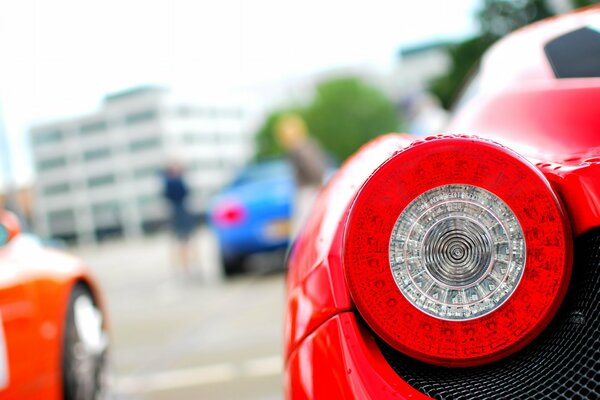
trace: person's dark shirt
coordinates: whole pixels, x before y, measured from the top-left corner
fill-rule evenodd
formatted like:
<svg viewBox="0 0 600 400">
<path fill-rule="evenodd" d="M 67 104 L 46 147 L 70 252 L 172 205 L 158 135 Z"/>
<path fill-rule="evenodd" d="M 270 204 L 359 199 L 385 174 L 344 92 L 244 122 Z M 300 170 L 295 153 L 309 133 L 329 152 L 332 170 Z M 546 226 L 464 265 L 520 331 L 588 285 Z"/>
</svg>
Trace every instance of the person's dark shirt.
<svg viewBox="0 0 600 400">
<path fill-rule="evenodd" d="M 174 206 L 183 206 L 184 201 L 188 194 L 188 189 L 186 185 L 181 176 L 175 176 L 165 175 L 164 182 L 164 195 L 167 200 Z"/>
</svg>

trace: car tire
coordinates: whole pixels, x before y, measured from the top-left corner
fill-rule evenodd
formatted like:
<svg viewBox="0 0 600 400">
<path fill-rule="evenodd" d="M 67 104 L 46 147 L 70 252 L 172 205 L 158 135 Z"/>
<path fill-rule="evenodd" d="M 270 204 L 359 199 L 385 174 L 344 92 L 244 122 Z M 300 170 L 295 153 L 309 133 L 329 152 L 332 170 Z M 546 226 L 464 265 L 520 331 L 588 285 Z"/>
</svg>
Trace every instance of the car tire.
<svg viewBox="0 0 600 400">
<path fill-rule="evenodd" d="M 64 400 L 99 400 L 107 397 L 107 360 L 108 338 L 102 313 L 90 292 L 84 285 L 78 284 L 73 288 L 69 300 L 63 339 L 62 364 L 63 396 Z"/>
<path fill-rule="evenodd" d="M 237 255 L 234 256 L 230 255 L 226 255 L 222 254 L 222 261 L 223 271 L 226 278 L 229 278 L 242 273 L 245 272 L 245 256 Z"/>
</svg>

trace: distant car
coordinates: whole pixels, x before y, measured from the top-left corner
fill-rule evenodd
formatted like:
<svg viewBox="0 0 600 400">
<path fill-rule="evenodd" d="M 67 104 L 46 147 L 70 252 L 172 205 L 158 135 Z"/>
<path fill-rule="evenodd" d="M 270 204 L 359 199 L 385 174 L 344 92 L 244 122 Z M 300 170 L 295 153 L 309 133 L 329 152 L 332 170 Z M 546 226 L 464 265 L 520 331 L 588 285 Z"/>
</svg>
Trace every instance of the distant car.
<svg viewBox="0 0 600 400">
<path fill-rule="evenodd" d="M 243 272 L 245 259 L 251 254 L 284 248 L 289 245 L 290 221 L 294 191 L 294 179 L 291 167 L 286 160 L 276 159 L 248 165 L 229 186 L 216 196 L 209 211 L 210 223 L 217 235 L 225 275 L 230 276 L 237 273 Z"/>
<path fill-rule="evenodd" d="M 600 6 L 533 24 L 497 42 L 483 58 L 479 73 L 469 86 L 445 134 L 421 138 L 398 134 L 385 135 L 364 146 L 340 168 L 320 195 L 303 230 L 292 247 L 288 264 L 284 362 L 286 399 L 600 399 Z"/>
<path fill-rule="evenodd" d="M 13 214 L 0 209 L 0 399 L 96 399 L 105 394 L 106 357 L 108 345 L 107 320 L 99 288 L 87 269 L 80 260 L 57 251 L 44 248 L 39 240 L 30 235 L 20 233 L 19 222 Z"/>
</svg>

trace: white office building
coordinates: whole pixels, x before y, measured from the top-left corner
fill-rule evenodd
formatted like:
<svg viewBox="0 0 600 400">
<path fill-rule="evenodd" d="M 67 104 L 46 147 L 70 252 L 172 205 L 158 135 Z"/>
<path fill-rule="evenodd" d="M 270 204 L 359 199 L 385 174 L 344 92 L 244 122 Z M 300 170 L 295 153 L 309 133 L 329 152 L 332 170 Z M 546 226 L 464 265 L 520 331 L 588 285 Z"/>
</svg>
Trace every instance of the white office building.
<svg viewBox="0 0 600 400">
<path fill-rule="evenodd" d="M 427 90 L 432 80 L 447 72 L 450 67 L 451 61 L 447 51 L 450 44 L 445 42 L 431 42 L 423 44 L 405 47 L 401 49 L 393 74 L 395 98 L 401 99 L 408 94 Z"/>
<path fill-rule="evenodd" d="M 42 236 L 60 238 L 70 241 L 83 242 L 95 241 L 111 235 L 138 235 L 163 227 L 169 211 L 162 197 L 161 172 L 169 162 L 177 161 L 186 167 L 186 180 L 192 192 L 189 203 L 194 213 L 200 215 L 205 211 L 209 200 L 247 161 L 254 151 L 248 123 L 249 118 L 239 102 L 204 105 L 179 100 L 163 88 L 142 87 L 107 96 L 100 110 L 94 114 L 35 127 L 30 133 L 36 173 L 34 196 L 34 223 L 36 231 Z"/>
</svg>

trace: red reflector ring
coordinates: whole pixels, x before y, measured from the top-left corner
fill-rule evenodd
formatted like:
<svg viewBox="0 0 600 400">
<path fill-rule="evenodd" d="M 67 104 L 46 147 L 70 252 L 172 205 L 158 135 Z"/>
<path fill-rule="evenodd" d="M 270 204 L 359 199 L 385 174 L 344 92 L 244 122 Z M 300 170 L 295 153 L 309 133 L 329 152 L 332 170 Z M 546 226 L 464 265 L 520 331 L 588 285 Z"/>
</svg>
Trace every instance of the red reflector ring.
<svg viewBox="0 0 600 400">
<path fill-rule="evenodd" d="M 389 159 L 364 184 L 353 204 L 347 222 L 344 240 L 344 269 L 353 300 L 364 319 L 381 338 L 400 351 L 419 360 L 442 366 L 475 366 L 495 361 L 515 352 L 531 341 L 545 328 L 556 312 L 564 297 L 571 273 L 572 253 L 571 233 L 567 218 L 559 200 L 540 171 L 512 151 L 481 139 L 461 137 L 440 137 L 416 144 Z M 423 193 L 445 185 L 455 190 L 466 185 L 483 189 L 498 198 L 508 206 L 520 224 L 526 248 L 525 267 L 511 294 L 490 312 L 463 319 L 443 318 L 433 312 L 424 312 L 405 297 L 393 276 L 390 261 L 390 242 L 397 219 L 408 206 Z"/>
</svg>

